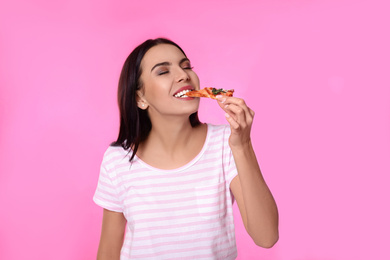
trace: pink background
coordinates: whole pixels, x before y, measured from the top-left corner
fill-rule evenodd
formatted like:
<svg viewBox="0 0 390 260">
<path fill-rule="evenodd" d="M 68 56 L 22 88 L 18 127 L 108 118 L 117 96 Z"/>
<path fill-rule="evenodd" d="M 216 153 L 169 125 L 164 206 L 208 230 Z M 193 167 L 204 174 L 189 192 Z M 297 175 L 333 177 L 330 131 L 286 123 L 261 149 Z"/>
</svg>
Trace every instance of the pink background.
<svg viewBox="0 0 390 260">
<path fill-rule="evenodd" d="M 299 260 L 368 259 L 390 259 L 388 246 L 390 227 L 389 193 L 390 153 L 390 22 L 388 1 L 349 0 L 313 1 L 306 0 L 222 1 L 97 1 L 87 0 L 55 1 L 40 0 L 30 1 L 17 0 L 0 2 L 0 206 L 0 259 L 94 259 L 99 241 L 102 210 L 92 202 L 102 156 L 109 143 L 115 139 L 118 131 L 118 113 L 116 105 L 116 88 L 120 70 L 125 58 L 136 45 L 148 38 L 164 36 L 172 39 L 184 48 L 201 80 L 202 85 L 236 89 L 236 95 L 244 98 L 257 115 L 252 129 L 253 141 L 263 173 L 276 199 L 280 214 L 280 240 L 274 248 L 268 250 L 256 247 L 245 232 L 240 219 L 236 213 L 236 228 L 239 259 Z M 223 113 L 212 100 L 202 100 L 200 114 L 203 122 L 225 123 Z"/>
</svg>

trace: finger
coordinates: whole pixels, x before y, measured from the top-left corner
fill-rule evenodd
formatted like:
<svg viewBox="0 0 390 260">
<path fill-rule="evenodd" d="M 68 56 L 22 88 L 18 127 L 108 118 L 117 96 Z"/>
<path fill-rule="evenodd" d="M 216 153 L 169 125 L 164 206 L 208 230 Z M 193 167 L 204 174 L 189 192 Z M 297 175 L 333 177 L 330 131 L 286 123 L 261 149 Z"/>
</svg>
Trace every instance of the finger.
<svg viewBox="0 0 390 260">
<path fill-rule="evenodd" d="M 225 107 L 226 106 L 225 101 L 227 101 L 223 98 L 220 98 L 216 100 L 219 102 L 217 102 L 220 107 L 225 110 L 224 106 Z"/>
<path fill-rule="evenodd" d="M 218 103 L 222 109 L 235 119 L 236 121 L 241 122 L 246 122 L 247 125 L 251 125 L 253 121 L 254 113 L 255 112 L 248 107 L 243 99 L 234 97 L 228 97 L 220 95 L 217 96 Z M 228 107 L 233 104 L 242 108 L 245 112 L 245 120 L 243 117 L 239 117 L 239 114 L 237 114 L 237 111 L 230 111 L 229 112 Z M 221 105 L 223 104 L 227 104 L 225 106 Z"/>
<path fill-rule="evenodd" d="M 238 123 L 244 127 L 246 126 L 247 122 L 246 117 L 246 113 L 247 113 L 245 109 L 241 107 L 234 104 L 230 104 L 225 106 L 225 111 L 237 121 L 237 123 Z"/>
<path fill-rule="evenodd" d="M 228 121 L 232 131 L 234 130 L 238 130 L 240 127 L 240 126 L 234 118 L 232 117 L 227 113 L 225 113 L 225 116 L 227 120 Z"/>
<path fill-rule="evenodd" d="M 255 113 L 252 109 L 249 108 L 250 117 L 247 117 L 247 121 L 250 126 L 253 122 L 254 117 Z"/>
<path fill-rule="evenodd" d="M 255 114 L 255 112 L 251 109 L 249 107 L 249 111 L 252 117 L 253 118 Z"/>
<path fill-rule="evenodd" d="M 246 105 L 244 100 L 240 98 L 235 97 L 221 96 L 217 96 L 217 100 L 221 102 L 221 103 L 230 104 L 235 104 L 239 106 Z"/>
<path fill-rule="evenodd" d="M 231 117 L 233 117 L 233 119 L 237 121 L 238 119 L 236 114 L 232 111 L 231 110 L 229 107 L 229 105 L 227 105 L 224 103 L 225 99 L 221 98 L 223 99 L 218 100 L 218 104 L 225 112 L 226 113 Z"/>
<path fill-rule="evenodd" d="M 220 98 L 221 102 L 227 105 L 234 104 L 240 107 L 245 110 L 246 114 L 251 116 L 253 117 L 251 110 L 247 105 L 243 99 L 234 97 L 228 97 L 224 98 Z"/>
</svg>

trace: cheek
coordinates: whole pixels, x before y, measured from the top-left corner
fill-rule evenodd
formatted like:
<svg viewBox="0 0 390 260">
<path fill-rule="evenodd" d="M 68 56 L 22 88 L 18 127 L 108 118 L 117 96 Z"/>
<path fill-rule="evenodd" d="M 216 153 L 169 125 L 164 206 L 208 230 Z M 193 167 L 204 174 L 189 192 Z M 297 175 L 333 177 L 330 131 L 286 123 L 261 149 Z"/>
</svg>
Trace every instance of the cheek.
<svg viewBox="0 0 390 260">
<path fill-rule="evenodd" d="M 162 84 L 150 84 L 146 86 L 145 87 L 145 98 L 149 104 L 150 105 L 154 107 L 159 107 L 166 106 L 167 102 L 169 98 L 169 89 L 165 88 Z"/>
<path fill-rule="evenodd" d="M 163 85 L 159 82 L 154 82 L 150 81 L 145 84 L 144 85 L 144 93 L 146 98 L 149 99 L 154 99 L 162 95 L 162 93 L 164 89 L 161 85 Z"/>
<path fill-rule="evenodd" d="M 200 82 L 199 78 L 195 72 L 194 72 L 192 76 L 191 77 L 193 82 L 199 86 Z"/>
<path fill-rule="evenodd" d="M 161 101 L 162 97 L 161 93 L 157 90 L 156 91 L 150 90 L 145 96 L 148 102 L 152 104 L 160 103 L 158 102 Z"/>
</svg>

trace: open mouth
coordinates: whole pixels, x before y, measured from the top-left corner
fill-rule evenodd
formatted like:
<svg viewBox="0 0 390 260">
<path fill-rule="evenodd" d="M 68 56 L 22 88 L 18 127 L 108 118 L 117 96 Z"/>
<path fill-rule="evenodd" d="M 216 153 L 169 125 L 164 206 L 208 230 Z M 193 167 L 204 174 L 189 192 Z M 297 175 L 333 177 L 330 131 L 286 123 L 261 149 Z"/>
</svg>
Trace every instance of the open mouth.
<svg viewBox="0 0 390 260">
<path fill-rule="evenodd" d="M 193 91 L 193 89 L 185 89 L 187 90 L 183 90 L 175 94 L 174 97 L 181 98 L 185 98 L 189 96 L 186 96 L 186 92 L 187 93 L 191 91 Z"/>
</svg>

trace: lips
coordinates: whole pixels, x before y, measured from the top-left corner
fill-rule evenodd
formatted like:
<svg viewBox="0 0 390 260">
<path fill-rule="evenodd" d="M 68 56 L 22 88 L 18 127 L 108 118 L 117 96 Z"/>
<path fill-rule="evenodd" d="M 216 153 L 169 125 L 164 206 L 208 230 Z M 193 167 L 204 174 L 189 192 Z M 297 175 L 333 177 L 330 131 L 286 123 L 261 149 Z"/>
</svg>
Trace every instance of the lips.
<svg viewBox="0 0 390 260">
<path fill-rule="evenodd" d="M 180 88 L 172 95 L 175 97 L 184 97 L 182 96 L 186 97 L 185 94 L 186 93 L 195 89 L 191 86 L 185 86 Z"/>
</svg>

